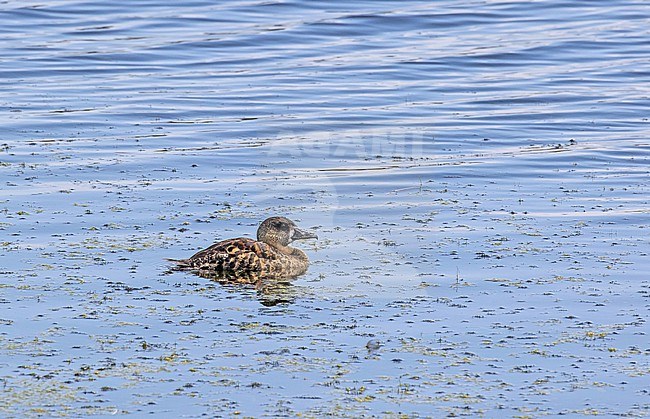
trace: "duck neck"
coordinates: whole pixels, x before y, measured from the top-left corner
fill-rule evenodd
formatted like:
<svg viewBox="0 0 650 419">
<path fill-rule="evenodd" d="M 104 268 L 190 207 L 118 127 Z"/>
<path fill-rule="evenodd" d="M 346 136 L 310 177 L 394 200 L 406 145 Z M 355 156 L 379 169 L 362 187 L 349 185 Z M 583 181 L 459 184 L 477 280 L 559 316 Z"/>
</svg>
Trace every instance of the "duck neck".
<svg viewBox="0 0 650 419">
<path fill-rule="evenodd" d="M 289 246 L 285 246 L 278 244 L 274 244 L 274 247 L 280 252 L 288 256 L 291 256 L 303 260 L 301 259 L 307 260 L 307 256 L 306 255 L 302 250 Z"/>
<path fill-rule="evenodd" d="M 288 246 L 284 246 L 280 244 L 274 243 L 273 246 L 274 247 L 280 252 L 286 255 L 292 255 L 296 249 L 287 245 Z"/>
</svg>

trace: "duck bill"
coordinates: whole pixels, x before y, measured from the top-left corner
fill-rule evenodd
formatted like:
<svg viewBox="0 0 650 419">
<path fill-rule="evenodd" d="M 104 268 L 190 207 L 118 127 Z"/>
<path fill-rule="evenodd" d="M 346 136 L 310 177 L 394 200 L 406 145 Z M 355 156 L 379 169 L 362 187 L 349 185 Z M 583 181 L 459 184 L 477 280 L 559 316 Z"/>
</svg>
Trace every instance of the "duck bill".
<svg viewBox="0 0 650 419">
<path fill-rule="evenodd" d="M 292 240 L 312 239 L 316 239 L 318 238 L 316 234 L 312 232 L 304 230 L 302 230 L 298 228 L 294 228 L 294 231 L 292 236 Z"/>
</svg>

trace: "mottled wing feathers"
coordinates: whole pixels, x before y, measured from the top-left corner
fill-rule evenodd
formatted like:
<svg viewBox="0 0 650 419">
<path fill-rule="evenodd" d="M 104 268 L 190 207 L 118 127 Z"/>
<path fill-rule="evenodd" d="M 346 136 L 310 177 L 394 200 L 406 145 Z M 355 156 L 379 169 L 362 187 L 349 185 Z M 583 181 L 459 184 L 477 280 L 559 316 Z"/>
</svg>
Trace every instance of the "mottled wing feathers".
<svg viewBox="0 0 650 419">
<path fill-rule="evenodd" d="M 278 271 L 282 264 L 282 255 L 267 244 L 246 238 L 236 238 L 217 243 L 197 253 L 188 259 L 179 262 L 179 268 L 196 270 L 205 274 L 228 277 L 228 279 L 235 279 L 241 282 L 253 282 L 258 279 L 258 275 L 272 277 L 274 272 Z"/>
</svg>

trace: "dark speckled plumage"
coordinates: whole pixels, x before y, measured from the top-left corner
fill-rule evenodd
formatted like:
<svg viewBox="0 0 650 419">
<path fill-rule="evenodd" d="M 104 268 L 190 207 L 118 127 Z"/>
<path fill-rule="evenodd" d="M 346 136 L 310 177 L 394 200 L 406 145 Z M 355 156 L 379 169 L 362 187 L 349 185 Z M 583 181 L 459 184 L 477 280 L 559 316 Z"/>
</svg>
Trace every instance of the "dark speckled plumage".
<svg viewBox="0 0 650 419">
<path fill-rule="evenodd" d="M 257 240 L 246 238 L 238 238 L 221 241 L 203 250 L 184 260 L 173 260 L 178 264 L 177 269 L 191 270 L 202 276 L 218 279 L 222 278 L 239 282 L 254 283 L 261 279 L 289 279 L 305 273 L 309 264 L 308 257 L 302 250 L 288 246 L 292 241 L 302 239 L 317 238 L 316 234 L 299 229 L 294 222 L 284 217 L 271 217 L 262 222 L 257 232 Z"/>
</svg>

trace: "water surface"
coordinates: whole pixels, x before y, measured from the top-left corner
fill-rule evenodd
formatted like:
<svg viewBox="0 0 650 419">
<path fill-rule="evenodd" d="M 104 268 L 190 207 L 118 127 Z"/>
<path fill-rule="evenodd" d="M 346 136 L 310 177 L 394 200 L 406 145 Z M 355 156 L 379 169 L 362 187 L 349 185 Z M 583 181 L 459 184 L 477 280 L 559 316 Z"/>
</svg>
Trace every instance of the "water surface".
<svg viewBox="0 0 650 419">
<path fill-rule="evenodd" d="M 188 416 L 434 416 L 539 417 L 560 415 L 641 417 L 649 415 L 648 272 L 649 185 L 650 9 L 644 1 L 583 2 L 525 1 L 453 2 L 320 2 L 192 1 L 174 5 L 154 0 L 115 3 L 62 0 L 39 3 L 7 0 L 0 5 L 3 41 L 0 45 L 0 357 L 0 411 L 4 416 L 157 415 Z M 313 259 L 309 273 L 293 282 L 264 289 L 226 286 L 184 273 L 169 274 L 165 258 L 185 257 L 219 239 L 254 234 L 258 222 L 279 213 L 319 232 L 320 241 L 299 244 Z"/>
</svg>

